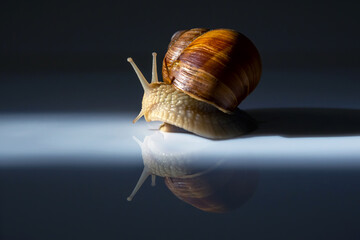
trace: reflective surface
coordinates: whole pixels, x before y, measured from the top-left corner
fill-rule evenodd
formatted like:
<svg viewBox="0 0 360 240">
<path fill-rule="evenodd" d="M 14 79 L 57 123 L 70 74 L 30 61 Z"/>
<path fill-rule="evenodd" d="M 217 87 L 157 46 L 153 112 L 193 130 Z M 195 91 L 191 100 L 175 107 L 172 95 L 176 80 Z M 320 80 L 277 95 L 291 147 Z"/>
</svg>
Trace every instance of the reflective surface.
<svg viewBox="0 0 360 240">
<path fill-rule="evenodd" d="M 244 238 L 257 239 L 271 238 L 292 239 L 337 239 L 341 238 L 356 239 L 360 236 L 358 225 L 360 218 L 359 201 L 360 163 L 359 111 L 343 109 L 254 109 L 246 111 L 259 121 L 259 128 L 251 134 L 235 139 L 224 141 L 212 141 L 187 134 L 161 133 L 156 130 L 158 123 L 147 123 L 142 121 L 135 125 L 131 123 L 133 115 L 74 115 L 64 114 L 2 115 L 0 121 L 0 146 L 1 232 L 3 239 L 62 239 L 66 238 L 109 239 L 129 238 L 188 239 Z M 145 165 L 153 168 L 157 174 L 155 187 L 151 187 L 151 179 L 146 180 L 130 203 L 126 200 L 134 188 Z M 198 200 L 198 185 L 205 197 Z M 209 213 L 209 205 L 218 209 L 215 213 Z M 145 159 L 150 156 L 150 163 Z"/>
</svg>

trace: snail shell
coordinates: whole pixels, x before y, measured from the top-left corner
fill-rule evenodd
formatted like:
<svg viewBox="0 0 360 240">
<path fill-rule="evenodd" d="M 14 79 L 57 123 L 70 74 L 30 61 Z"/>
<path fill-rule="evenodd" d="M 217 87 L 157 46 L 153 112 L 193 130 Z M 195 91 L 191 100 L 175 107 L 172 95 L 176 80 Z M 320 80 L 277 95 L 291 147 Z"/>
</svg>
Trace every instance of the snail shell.
<svg viewBox="0 0 360 240">
<path fill-rule="evenodd" d="M 173 125 L 204 137 L 214 139 L 222 139 L 236 137 L 252 130 L 256 127 L 256 123 L 250 116 L 236 108 L 241 101 L 255 88 L 259 81 L 261 73 L 261 63 L 259 54 L 253 44 L 243 35 L 232 30 L 222 29 L 209 31 L 205 29 L 193 29 L 186 31 L 180 31 L 173 36 L 169 49 L 163 61 L 163 82 L 158 81 L 156 70 L 156 53 L 153 53 L 153 69 L 152 80 L 150 85 L 130 57 L 128 59 L 137 74 L 144 89 L 144 94 L 141 111 L 134 121 L 135 122 L 144 115 L 146 121 L 161 121 L 165 123 L 159 130 L 168 131 L 173 128 L 166 126 Z"/>
<path fill-rule="evenodd" d="M 197 28 L 185 31 L 180 31 L 174 34 L 171 41 L 167 52 L 164 58 L 162 70 L 164 82 L 173 84 L 178 89 L 199 100 L 212 104 L 224 112 L 231 112 L 239 105 L 241 101 L 253 91 L 259 82 L 261 74 L 261 62 L 259 53 L 253 43 L 245 36 L 233 30 L 223 29 L 210 30 L 201 28 Z"/>
</svg>

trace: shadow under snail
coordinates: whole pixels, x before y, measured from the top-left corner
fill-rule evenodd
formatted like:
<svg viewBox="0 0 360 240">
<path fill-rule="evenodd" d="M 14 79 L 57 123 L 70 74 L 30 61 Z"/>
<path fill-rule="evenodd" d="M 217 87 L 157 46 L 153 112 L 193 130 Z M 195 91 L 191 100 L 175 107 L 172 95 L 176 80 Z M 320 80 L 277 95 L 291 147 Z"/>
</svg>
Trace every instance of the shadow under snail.
<svg viewBox="0 0 360 240">
<path fill-rule="evenodd" d="M 134 123 L 144 115 L 146 121 L 159 121 L 164 122 L 159 129 L 163 131 L 176 131 L 180 128 L 206 138 L 215 139 L 223 139 L 236 137 L 244 134 L 256 128 L 256 122 L 248 115 L 237 108 L 241 101 L 253 91 L 259 82 L 261 74 L 261 63 L 260 56 L 255 46 L 247 37 L 233 30 L 225 29 L 210 30 L 202 28 L 196 28 L 177 32 L 173 35 L 163 62 L 162 70 L 163 82 L 158 81 L 156 61 L 156 53 L 153 53 L 152 80 L 149 84 L 132 59 L 128 58 L 138 77 L 144 90 L 144 94 L 142 102 L 142 108 L 138 116 L 134 119 Z"/>
</svg>

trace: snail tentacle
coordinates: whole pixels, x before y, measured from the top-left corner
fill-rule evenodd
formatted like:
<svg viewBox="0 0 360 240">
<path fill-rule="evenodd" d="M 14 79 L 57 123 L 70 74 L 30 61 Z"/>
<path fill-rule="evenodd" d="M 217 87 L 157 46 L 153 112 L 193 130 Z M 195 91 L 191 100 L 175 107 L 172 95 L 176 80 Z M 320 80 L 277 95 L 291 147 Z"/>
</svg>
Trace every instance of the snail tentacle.
<svg viewBox="0 0 360 240">
<path fill-rule="evenodd" d="M 145 92 L 151 89 L 150 88 L 150 87 L 148 82 L 140 70 L 135 63 L 131 57 L 127 58 L 127 60 L 132 66 L 138 77 L 143 88 Z"/>
<path fill-rule="evenodd" d="M 156 175 L 152 174 L 151 177 L 152 177 L 151 180 L 152 178 L 151 186 L 154 186 L 152 187 L 156 186 Z"/>
<path fill-rule="evenodd" d="M 158 82 L 157 66 L 156 59 L 157 53 L 155 52 L 152 53 L 153 58 L 152 73 L 152 78 L 151 83 Z"/>
<path fill-rule="evenodd" d="M 145 181 L 151 174 L 150 170 L 145 166 L 141 175 L 134 189 L 130 195 L 127 199 L 127 201 L 132 201 L 133 198 L 137 192 L 141 187 L 142 185 Z"/>
</svg>

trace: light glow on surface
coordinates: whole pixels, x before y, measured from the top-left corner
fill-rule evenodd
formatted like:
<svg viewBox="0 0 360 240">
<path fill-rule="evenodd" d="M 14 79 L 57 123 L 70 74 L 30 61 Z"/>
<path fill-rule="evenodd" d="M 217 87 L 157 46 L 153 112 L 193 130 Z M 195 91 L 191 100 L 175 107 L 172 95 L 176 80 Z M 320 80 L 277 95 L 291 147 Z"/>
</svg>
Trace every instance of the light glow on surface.
<svg viewBox="0 0 360 240">
<path fill-rule="evenodd" d="M 160 153 L 177 153 L 187 155 L 203 161 L 218 161 L 221 157 L 232 161 L 236 165 L 275 166 L 360 166 L 360 136 L 294 137 L 289 138 L 275 135 L 263 136 L 252 134 L 235 139 L 220 141 L 213 141 L 190 134 L 182 133 L 162 133 L 157 130 L 159 123 L 148 123 L 142 120 L 135 124 L 132 124 L 133 115 L 104 114 L 100 115 L 84 114 L 39 114 L 23 115 L 0 115 L 0 166 L 46 164 L 62 164 L 67 163 L 86 164 L 90 162 L 97 164 L 109 163 L 114 164 L 138 164 L 141 157 L 141 150 L 133 138 L 135 137 L 142 142 L 147 138 L 147 143 L 152 150 Z"/>
</svg>

